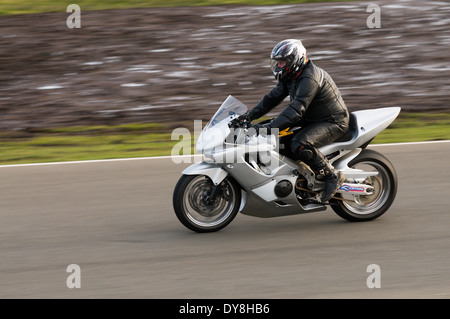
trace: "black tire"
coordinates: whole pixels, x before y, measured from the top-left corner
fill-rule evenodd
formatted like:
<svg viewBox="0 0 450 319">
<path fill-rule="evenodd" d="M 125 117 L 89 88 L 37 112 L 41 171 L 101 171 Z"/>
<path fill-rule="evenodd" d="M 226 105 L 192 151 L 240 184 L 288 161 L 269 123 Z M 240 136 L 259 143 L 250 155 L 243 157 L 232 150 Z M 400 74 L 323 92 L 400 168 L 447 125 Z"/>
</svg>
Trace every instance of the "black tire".
<svg viewBox="0 0 450 319">
<path fill-rule="evenodd" d="M 241 200 L 241 190 L 239 185 L 231 177 L 227 177 L 220 185 L 221 189 L 217 194 L 216 199 L 210 204 L 206 204 L 201 197 L 210 192 L 214 185 L 209 177 L 202 175 L 182 175 L 179 180 L 174 190 L 173 197 L 173 207 L 176 215 L 180 222 L 186 227 L 191 230 L 199 233 L 214 232 L 222 229 L 232 222 L 239 211 Z"/>
<path fill-rule="evenodd" d="M 376 192 L 373 195 L 359 196 L 354 197 L 355 202 L 333 199 L 329 201 L 336 205 L 331 206 L 335 213 L 346 220 L 354 222 L 368 221 L 376 219 L 385 213 L 393 203 L 396 196 L 398 184 L 398 180 L 396 172 L 391 162 L 383 155 L 373 150 L 365 149 L 354 159 L 350 162 L 348 166 L 353 168 L 359 165 L 368 165 L 375 169 L 379 172 L 378 176 L 373 178 Z M 336 197 L 344 198 L 343 194 L 337 193 Z"/>
</svg>

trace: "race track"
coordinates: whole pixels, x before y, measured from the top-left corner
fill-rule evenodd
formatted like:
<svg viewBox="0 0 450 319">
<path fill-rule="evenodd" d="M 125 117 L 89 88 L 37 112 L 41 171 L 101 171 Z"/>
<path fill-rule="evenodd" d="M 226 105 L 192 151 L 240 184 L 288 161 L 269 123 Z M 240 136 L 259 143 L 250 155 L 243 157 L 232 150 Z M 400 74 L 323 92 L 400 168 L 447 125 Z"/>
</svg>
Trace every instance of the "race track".
<svg viewBox="0 0 450 319">
<path fill-rule="evenodd" d="M 450 176 L 448 164 L 450 141 L 434 143 L 370 146 L 386 155 L 396 167 L 400 182 L 396 201 L 387 213 L 375 221 L 363 223 L 351 223 L 342 219 L 329 209 L 323 212 L 272 219 L 260 219 L 239 214 L 228 227 L 217 233 L 197 234 L 183 227 L 175 217 L 172 207 L 172 191 L 186 163 L 175 165 L 169 158 L 26 166 L 0 166 L 0 298 L 281 298 L 285 299 L 302 298 L 450 298 L 450 207 Z M 81 270 L 81 288 L 69 289 L 66 284 L 69 264 L 78 264 Z M 380 267 L 381 287 L 369 289 L 365 282 L 370 274 L 366 268 L 373 263 Z"/>
</svg>

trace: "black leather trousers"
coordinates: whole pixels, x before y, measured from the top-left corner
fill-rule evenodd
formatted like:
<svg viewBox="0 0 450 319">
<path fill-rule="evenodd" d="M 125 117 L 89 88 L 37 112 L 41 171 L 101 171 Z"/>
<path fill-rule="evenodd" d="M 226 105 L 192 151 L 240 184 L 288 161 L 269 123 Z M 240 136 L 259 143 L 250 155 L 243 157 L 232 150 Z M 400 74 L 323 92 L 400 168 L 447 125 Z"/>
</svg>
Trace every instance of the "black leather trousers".
<svg viewBox="0 0 450 319">
<path fill-rule="evenodd" d="M 301 123 L 301 128 L 292 138 L 290 144 L 291 151 L 294 155 L 295 159 L 303 161 L 314 170 L 319 170 L 330 164 L 318 149 L 333 142 L 343 135 L 347 130 L 349 126 L 349 118 L 348 113 L 335 116 L 329 121 L 314 123 Z"/>
</svg>

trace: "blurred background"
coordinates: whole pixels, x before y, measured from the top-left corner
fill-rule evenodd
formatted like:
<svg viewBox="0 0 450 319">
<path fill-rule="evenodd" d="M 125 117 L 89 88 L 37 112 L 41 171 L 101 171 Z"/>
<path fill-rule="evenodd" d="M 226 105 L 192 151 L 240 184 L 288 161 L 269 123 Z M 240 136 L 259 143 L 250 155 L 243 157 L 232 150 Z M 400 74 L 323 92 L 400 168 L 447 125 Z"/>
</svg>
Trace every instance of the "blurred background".
<svg viewBox="0 0 450 319">
<path fill-rule="evenodd" d="M 103 158 L 170 154 L 170 131 L 179 126 L 191 128 L 194 120 L 201 120 L 205 124 L 228 95 L 233 95 L 251 108 L 276 84 L 269 67 L 269 54 L 275 44 L 286 38 L 297 38 L 302 40 L 312 61 L 326 70 L 336 80 L 350 111 L 395 106 L 402 107 L 402 122 L 397 123 L 398 132 L 426 124 L 431 133 L 402 131 L 402 136 L 392 137 L 392 131 L 386 131 L 387 141 L 450 139 L 449 91 L 450 3 L 441 1 L 395 0 L 391 1 L 308 2 L 288 1 L 73 1 L 81 7 L 81 28 L 69 28 L 66 22 L 71 13 L 65 12 L 71 1 L 24 1 L 0 0 L 0 151 L 2 164 L 52 160 Z M 373 2 L 380 7 L 380 28 L 369 28 L 366 21 L 372 13 L 366 10 Z M 108 143 L 100 154 L 91 148 Z M 283 108 L 284 103 L 268 116 L 274 115 Z M 141 137 L 130 137 L 131 132 Z M 63 147 L 81 147 L 67 150 Z M 34 150 L 24 153 L 26 147 Z"/>
<path fill-rule="evenodd" d="M 6 164 L 55 162 L 169 155 L 180 137 L 171 133 L 178 127 L 193 128 L 195 119 L 206 123 L 229 94 L 252 107 L 276 84 L 269 66 L 269 54 L 276 43 L 287 38 L 302 39 L 311 60 L 333 76 L 350 111 L 400 105 L 402 112 L 392 125 L 376 137 L 372 143 L 450 140 L 449 76 L 450 28 L 450 2 L 445 0 L 335 1 L 312 2 L 268 0 L 127 1 L 123 0 L 0 0 L 0 274 L 0 298 L 263 298 L 449 298 L 449 196 L 448 143 L 371 145 L 391 160 L 398 173 L 399 183 L 397 198 L 385 217 L 369 223 L 347 223 L 331 211 L 276 219 L 258 219 L 242 215 L 222 232 L 199 235 L 186 230 L 173 213 L 173 189 L 187 163 L 175 164 L 169 158 L 46 165 L 10 166 Z M 82 268 L 82 289 L 67 289 L 68 266 L 75 263 Z M 376 264 L 382 268 L 382 289 L 368 289 L 368 265 Z M 81 28 L 69 28 L 67 6 L 73 3 L 80 6 Z M 380 28 L 369 29 L 366 22 L 373 12 L 366 12 L 371 3 L 380 7 Z M 268 115 L 275 115 L 285 103 Z M 164 306 L 166 314 L 175 309 Z"/>
</svg>

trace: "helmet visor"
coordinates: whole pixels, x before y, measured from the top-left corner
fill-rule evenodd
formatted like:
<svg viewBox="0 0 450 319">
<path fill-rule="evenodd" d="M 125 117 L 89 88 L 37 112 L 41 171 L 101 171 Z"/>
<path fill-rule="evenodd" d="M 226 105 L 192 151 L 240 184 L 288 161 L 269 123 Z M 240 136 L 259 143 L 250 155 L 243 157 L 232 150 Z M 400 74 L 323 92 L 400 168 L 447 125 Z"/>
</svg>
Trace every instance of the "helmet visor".
<svg viewBox="0 0 450 319">
<path fill-rule="evenodd" d="M 270 60 L 270 64 L 272 71 L 273 72 L 277 72 L 281 71 L 286 67 L 287 63 L 286 59 L 275 59 L 271 58 Z"/>
</svg>

